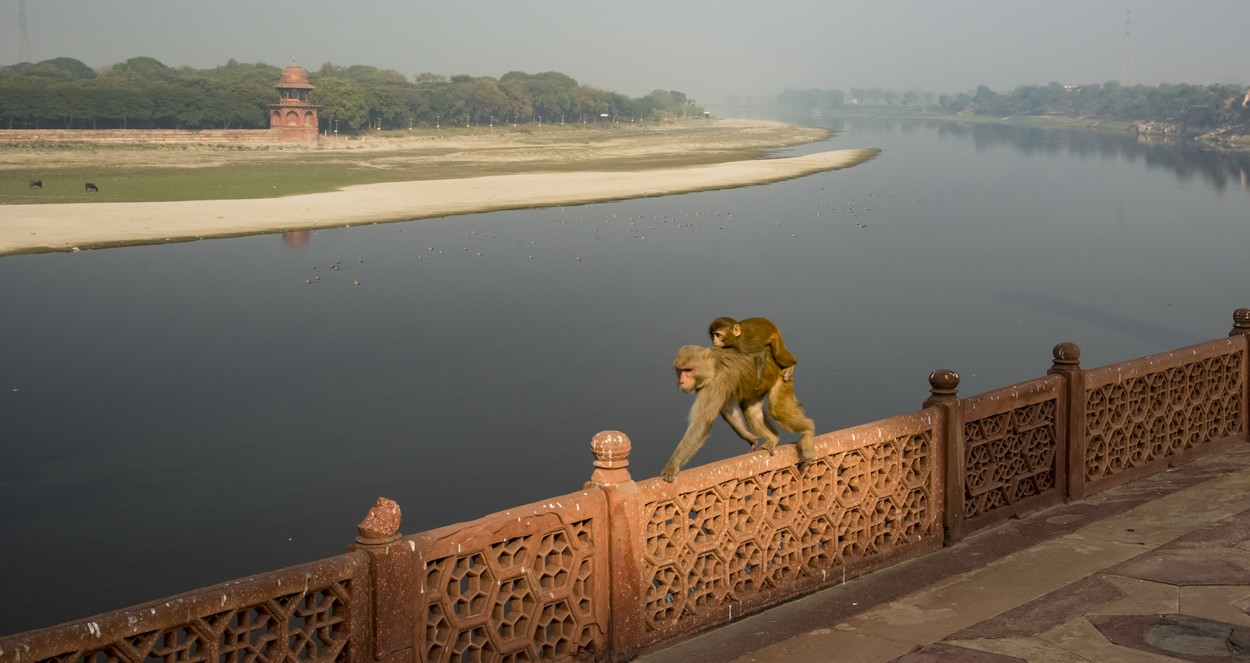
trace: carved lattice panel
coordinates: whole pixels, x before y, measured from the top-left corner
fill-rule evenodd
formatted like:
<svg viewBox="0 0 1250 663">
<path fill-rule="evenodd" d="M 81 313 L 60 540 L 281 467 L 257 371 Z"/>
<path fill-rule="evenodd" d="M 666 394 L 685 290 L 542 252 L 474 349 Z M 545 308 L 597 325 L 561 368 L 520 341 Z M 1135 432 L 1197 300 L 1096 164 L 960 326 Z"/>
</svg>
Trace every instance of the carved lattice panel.
<svg viewBox="0 0 1250 663">
<path fill-rule="evenodd" d="M 1015 504 L 1027 498 L 1044 494 L 1055 487 L 1057 472 L 1057 402 L 1051 399 L 968 421 L 964 423 L 965 464 L 964 517 L 970 519 Z"/>
<path fill-rule="evenodd" d="M 1232 352 L 1198 358 L 1192 361 L 1116 380 L 1108 384 L 1092 385 L 1087 389 L 1085 479 L 1091 481 L 1107 477 L 1189 451 L 1213 440 L 1242 433 L 1241 402 L 1244 385 L 1242 352 Z"/>
<path fill-rule="evenodd" d="M 841 570 L 854 563 L 888 554 L 941 528 L 932 503 L 933 433 L 927 430 L 817 459 L 801 474 L 795 466 L 774 467 L 749 476 L 729 478 L 708 487 L 648 503 L 645 508 L 644 619 L 648 631 L 676 631 L 709 621 L 708 613 L 723 614 L 728 604 L 747 608 L 765 603 L 770 595 L 818 585 L 841 575 Z"/>
<path fill-rule="evenodd" d="M 600 627 L 595 622 L 592 600 L 592 542 L 590 521 L 563 523 L 551 530 L 507 538 L 426 562 L 424 584 L 426 632 L 424 661 L 502 660 L 509 661 L 567 660 L 594 648 L 594 638 Z"/>
<path fill-rule="evenodd" d="M 347 661 L 350 636 L 351 580 L 340 580 L 325 587 L 278 596 L 260 603 L 190 620 L 185 623 L 121 638 L 102 648 L 65 654 L 44 660 L 62 663 L 214 663 L 222 662 L 275 663 Z"/>
</svg>

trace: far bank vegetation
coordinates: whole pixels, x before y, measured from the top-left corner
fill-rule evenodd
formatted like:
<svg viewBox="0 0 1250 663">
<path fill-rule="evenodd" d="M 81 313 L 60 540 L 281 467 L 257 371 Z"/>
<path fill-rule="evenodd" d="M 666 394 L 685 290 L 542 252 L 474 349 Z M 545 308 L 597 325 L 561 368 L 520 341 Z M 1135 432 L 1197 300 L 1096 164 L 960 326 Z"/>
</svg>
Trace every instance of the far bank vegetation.
<svg viewBox="0 0 1250 663">
<path fill-rule="evenodd" d="M 1020 86 L 1009 92 L 998 92 L 982 84 L 974 91 L 952 94 L 939 94 L 914 90 L 901 93 L 878 88 L 851 88 L 849 93 L 839 90 L 809 89 L 787 89 L 771 100 L 730 98 L 730 106 L 770 104 L 790 115 L 818 115 L 852 109 L 912 114 L 934 114 L 970 118 L 1072 118 L 1087 122 L 1116 123 L 1134 127 L 1144 133 L 1170 133 L 1188 130 L 1192 134 L 1206 133 L 1216 138 L 1250 134 L 1250 89 L 1240 84 L 1197 85 L 1164 83 L 1157 86 L 1125 85 L 1113 81 L 1100 84 L 1066 85 L 1058 83 Z"/>
<path fill-rule="evenodd" d="M 282 68 L 262 63 L 248 64 L 233 61 L 213 69 L 172 68 L 150 57 L 137 57 L 97 70 L 71 57 L 0 67 L 0 129 L 259 129 L 268 128 L 268 105 L 278 101 L 275 86 Z M 310 72 L 311 102 L 319 105 L 321 130 L 349 134 L 367 130 L 387 130 L 447 126 L 484 126 L 533 123 L 574 124 L 633 121 L 701 115 L 703 111 L 682 92 L 659 90 L 637 99 L 581 83 L 560 72 L 528 73 L 513 71 L 499 77 L 422 73 L 410 81 L 400 72 L 363 65 L 341 66 L 328 63 Z"/>
</svg>

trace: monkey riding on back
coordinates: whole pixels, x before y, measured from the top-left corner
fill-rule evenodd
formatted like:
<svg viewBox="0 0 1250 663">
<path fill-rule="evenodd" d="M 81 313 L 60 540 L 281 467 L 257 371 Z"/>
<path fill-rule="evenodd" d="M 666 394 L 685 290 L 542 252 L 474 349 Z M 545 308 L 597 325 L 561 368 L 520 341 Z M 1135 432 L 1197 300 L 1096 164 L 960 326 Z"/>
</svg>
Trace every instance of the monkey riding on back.
<svg viewBox="0 0 1250 663">
<path fill-rule="evenodd" d="M 814 457 L 814 422 L 806 416 L 793 390 L 792 374 L 797 361 L 784 345 L 776 325 L 764 318 L 751 318 L 739 322 L 729 318 L 719 318 L 708 328 L 715 347 L 685 346 L 678 351 L 674 364 L 680 390 L 696 396 L 689 415 L 689 427 L 661 472 L 663 477 L 669 483 L 706 440 L 718 414 L 755 450 L 762 445 L 770 454 L 774 453 L 779 438 L 768 417 L 801 436 L 797 444 L 801 468 L 805 467 Z M 764 407 L 765 396 L 768 400 L 767 413 Z"/>
</svg>

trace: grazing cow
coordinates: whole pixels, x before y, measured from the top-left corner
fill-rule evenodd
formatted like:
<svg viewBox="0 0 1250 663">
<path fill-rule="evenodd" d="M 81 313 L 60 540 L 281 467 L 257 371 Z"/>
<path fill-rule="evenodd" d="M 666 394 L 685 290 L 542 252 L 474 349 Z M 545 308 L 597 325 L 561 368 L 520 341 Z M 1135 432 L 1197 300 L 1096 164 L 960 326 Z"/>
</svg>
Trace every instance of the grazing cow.
<svg viewBox="0 0 1250 663">
<path fill-rule="evenodd" d="M 98 192 L 99 190 L 98 186 L 93 183 L 87 182 L 85 185 L 85 190 L 89 192 L 92 191 Z"/>
<path fill-rule="evenodd" d="M 41 180 L 29 180 L 29 187 L 32 189 L 39 188 L 37 189 L 42 189 L 43 185 Z"/>
</svg>

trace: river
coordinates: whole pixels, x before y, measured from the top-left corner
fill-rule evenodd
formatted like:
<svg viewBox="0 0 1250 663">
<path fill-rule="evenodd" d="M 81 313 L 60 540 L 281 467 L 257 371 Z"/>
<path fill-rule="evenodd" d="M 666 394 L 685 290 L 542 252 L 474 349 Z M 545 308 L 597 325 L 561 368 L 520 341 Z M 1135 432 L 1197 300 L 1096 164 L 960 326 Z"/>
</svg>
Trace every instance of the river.
<svg viewBox="0 0 1250 663">
<path fill-rule="evenodd" d="M 2 590 L 0 634 L 40 627 L 342 552 L 378 495 L 399 501 L 407 534 L 578 490 L 592 472 L 589 441 L 599 430 L 620 429 L 632 439 L 631 471 L 636 478 L 655 477 L 684 429 L 690 399 L 676 389 L 671 360 L 680 344 L 706 343 L 705 326 L 717 316 L 767 316 L 778 323 L 797 358 L 796 391 L 821 433 L 913 410 L 928 396 L 928 372 L 947 367 L 962 374 L 961 394 L 970 395 L 1045 374 L 1056 342 L 1079 343 L 1084 367 L 1093 367 L 1227 335 L 1234 309 L 1250 305 L 1245 254 L 1250 242 L 1250 156 L 1092 132 L 938 123 L 832 120 L 833 138 L 777 154 L 860 147 L 882 147 L 880 157 L 860 166 L 770 185 L 637 200 L 179 244 L 0 258 L 0 504 Z M 693 465 L 740 453 L 744 445 L 720 422 Z"/>
</svg>

